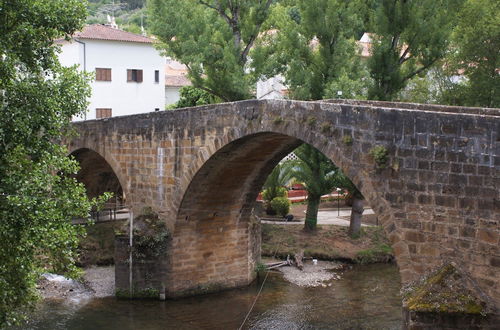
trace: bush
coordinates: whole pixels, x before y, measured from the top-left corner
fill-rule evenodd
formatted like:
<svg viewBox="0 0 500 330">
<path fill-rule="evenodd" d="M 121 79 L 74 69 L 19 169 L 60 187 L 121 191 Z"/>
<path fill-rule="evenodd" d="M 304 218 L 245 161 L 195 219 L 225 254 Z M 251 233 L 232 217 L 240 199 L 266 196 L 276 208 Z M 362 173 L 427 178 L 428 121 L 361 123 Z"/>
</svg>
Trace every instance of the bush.
<svg viewBox="0 0 500 330">
<path fill-rule="evenodd" d="M 282 216 L 284 216 L 288 214 L 290 207 L 290 201 L 285 197 L 275 197 L 270 203 L 272 209 L 276 211 L 276 213 Z"/>
<path fill-rule="evenodd" d="M 286 188 L 282 187 L 274 187 L 276 188 L 266 189 L 262 192 L 262 196 L 263 200 L 270 202 L 271 201 L 275 198 L 278 197 L 288 197 L 288 193 Z"/>
<path fill-rule="evenodd" d="M 389 158 L 387 149 L 383 146 L 375 146 L 369 152 L 375 161 L 377 168 L 382 169 L 386 168 L 387 164 Z"/>
</svg>

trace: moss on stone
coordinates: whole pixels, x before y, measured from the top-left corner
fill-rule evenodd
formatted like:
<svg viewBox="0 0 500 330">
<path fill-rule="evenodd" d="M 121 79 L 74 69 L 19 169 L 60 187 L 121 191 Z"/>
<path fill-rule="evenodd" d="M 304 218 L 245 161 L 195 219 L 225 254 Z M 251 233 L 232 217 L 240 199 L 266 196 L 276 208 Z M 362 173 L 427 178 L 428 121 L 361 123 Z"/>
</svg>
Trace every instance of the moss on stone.
<svg viewBox="0 0 500 330">
<path fill-rule="evenodd" d="M 179 290 L 175 292 L 175 296 L 178 297 L 190 296 L 206 294 L 216 292 L 222 291 L 228 288 L 227 284 L 221 283 L 209 283 L 205 284 L 202 284 L 197 286 L 193 288 L 183 290 Z"/>
<path fill-rule="evenodd" d="M 421 312 L 453 313 L 472 314 L 484 314 L 485 310 L 486 304 L 477 297 L 467 286 L 465 277 L 452 265 L 449 264 L 439 269 L 424 280 L 407 291 L 404 298 L 404 304 L 410 311 Z"/>
<path fill-rule="evenodd" d="M 146 288 L 144 289 L 138 289 L 131 292 L 129 290 L 123 289 L 117 289 L 115 292 L 115 296 L 120 299 L 159 299 L 159 291 L 156 289 L 150 288 Z"/>
<path fill-rule="evenodd" d="M 275 125 L 279 125 L 283 123 L 284 121 L 285 120 L 281 117 L 278 116 L 273 119 L 273 124 Z"/>
</svg>

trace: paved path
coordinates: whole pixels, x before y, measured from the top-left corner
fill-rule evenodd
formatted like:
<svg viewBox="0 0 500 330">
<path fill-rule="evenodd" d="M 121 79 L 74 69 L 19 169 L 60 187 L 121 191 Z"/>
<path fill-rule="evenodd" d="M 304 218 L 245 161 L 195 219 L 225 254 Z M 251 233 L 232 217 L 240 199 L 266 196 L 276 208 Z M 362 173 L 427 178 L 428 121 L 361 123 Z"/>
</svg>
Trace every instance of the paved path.
<svg viewBox="0 0 500 330">
<path fill-rule="evenodd" d="M 332 225 L 345 226 L 349 226 L 350 221 L 341 218 L 341 217 L 350 216 L 351 212 L 351 208 L 341 208 L 340 212 L 336 209 L 326 209 L 318 211 L 318 224 Z M 262 223 L 279 224 L 297 224 L 304 223 L 304 220 L 298 221 L 289 222 L 283 221 L 276 221 L 262 220 Z M 363 214 L 365 215 L 370 214 L 375 214 L 371 208 L 366 208 Z M 368 226 L 370 225 L 362 224 L 362 226 Z"/>
</svg>

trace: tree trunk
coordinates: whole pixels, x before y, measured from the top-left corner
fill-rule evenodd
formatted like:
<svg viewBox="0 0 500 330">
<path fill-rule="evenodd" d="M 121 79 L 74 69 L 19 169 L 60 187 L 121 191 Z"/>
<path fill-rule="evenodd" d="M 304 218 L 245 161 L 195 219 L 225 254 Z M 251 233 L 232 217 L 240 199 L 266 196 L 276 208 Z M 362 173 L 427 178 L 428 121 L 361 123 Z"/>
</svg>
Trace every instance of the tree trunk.
<svg viewBox="0 0 500 330">
<path fill-rule="evenodd" d="M 356 198 L 354 195 L 353 200 L 353 201 L 350 220 L 349 235 L 351 237 L 355 237 L 359 236 L 361 225 L 362 215 L 364 211 L 364 207 L 363 206 L 364 202 L 362 199 Z"/>
<path fill-rule="evenodd" d="M 310 230 L 311 231 L 316 229 L 317 221 L 317 217 L 320 201 L 321 196 L 317 196 L 309 194 L 308 198 L 308 202 L 306 214 L 305 225 L 304 229 L 306 230 Z"/>
</svg>

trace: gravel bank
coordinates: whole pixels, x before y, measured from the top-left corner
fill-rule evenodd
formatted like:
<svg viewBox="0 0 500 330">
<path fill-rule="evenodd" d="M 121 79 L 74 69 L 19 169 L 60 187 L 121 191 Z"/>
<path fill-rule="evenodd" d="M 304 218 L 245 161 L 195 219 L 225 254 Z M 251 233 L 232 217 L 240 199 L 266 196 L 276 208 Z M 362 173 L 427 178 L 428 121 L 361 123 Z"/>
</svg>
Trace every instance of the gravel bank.
<svg viewBox="0 0 500 330">
<path fill-rule="evenodd" d="M 112 296 L 114 295 L 115 288 L 114 279 L 114 266 L 108 266 L 104 267 L 91 267 L 84 270 L 84 274 L 81 281 L 77 281 L 63 277 L 64 276 L 53 274 L 43 274 L 37 285 L 38 290 L 41 296 L 45 299 L 55 299 L 78 300 L 89 298 Z"/>
<path fill-rule="evenodd" d="M 85 269 L 85 275 L 82 277 L 87 287 L 91 290 L 94 297 L 100 297 L 113 296 L 115 293 L 115 272 L 114 274 L 115 266 L 93 266 Z"/>
<path fill-rule="evenodd" d="M 329 286 L 328 281 L 337 280 L 341 277 L 333 271 L 337 270 L 338 271 L 344 268 L 344 264 L 335 262 L 325 261 L 321 261 L 319 260 L 315 266 L 312 262 L 305 263 L 302 271 L 297 268 L 292 266 L 280 267 L 279 270 L 284 274 L 284 278 L 290 282 L 299 286 L 308 287 L 324 286 L 323 287 Z"/>
</svg>

